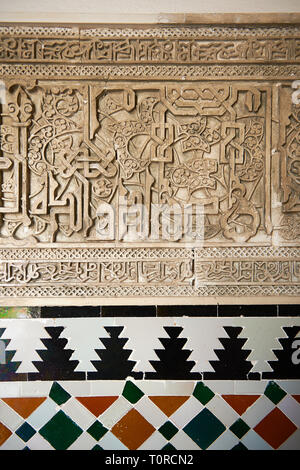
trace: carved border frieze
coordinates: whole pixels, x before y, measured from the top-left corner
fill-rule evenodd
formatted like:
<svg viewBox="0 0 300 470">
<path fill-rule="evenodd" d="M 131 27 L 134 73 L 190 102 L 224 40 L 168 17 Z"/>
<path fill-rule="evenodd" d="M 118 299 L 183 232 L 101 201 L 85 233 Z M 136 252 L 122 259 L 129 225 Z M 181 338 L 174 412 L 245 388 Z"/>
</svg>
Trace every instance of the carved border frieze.
<svg viewBox="0 0 300 470">
<path fill-rule="evenodd" d="M 0 30 L 0 296 L 1 303 L 22 305 L 120 303 L 161 303 L 266 302 L 300 302 L 300 25 L 141 25 L 57 26 L 2 24 Z"/>
</svg>

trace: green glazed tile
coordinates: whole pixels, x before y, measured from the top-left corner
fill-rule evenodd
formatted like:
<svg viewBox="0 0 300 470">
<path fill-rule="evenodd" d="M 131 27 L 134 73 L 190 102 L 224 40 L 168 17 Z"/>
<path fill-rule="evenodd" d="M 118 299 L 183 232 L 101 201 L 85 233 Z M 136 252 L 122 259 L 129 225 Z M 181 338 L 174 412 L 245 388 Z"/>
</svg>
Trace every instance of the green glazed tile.
<svg viewBox="0 0 300 470">
<path fill-rule="evenodd" d="M 108 429 L 103 426 L 99 421 L 95 421 L 87 430 L 87 431 L 94 439 L 98 441 L 105 435 L 108 430 Z"/>
<path fill-rule="evenodd" d="M 205 385 L 202 382 L 198 382 L 193 392 L 193 396 L 199 400 L 203 405 L 205 405 L 214 397 L 214 393 Z"/>
<path fill-rule="evenodd" d="M 16 431 L 16 434 L 25 442 L 27 442 L 36 432 L 34 428 L 26 422 L 24 422 L 20 428 Z"/>
<path fill-rule="evenodd" d="M 39 433 L 57 450 L 65 450 L 83 433 L 82 429 L 67 416 L 63 411 L 59 411 L 55 416 L 40 429 Z"/>
<path fill-rule="evenodd" d="M 71 395 L 62 388 L 61 385 L 56 382 L 54 382 L 51 388 L 49 396 L 53 401 L 59 405 L 64 404 L 70 397 L 71 399 Z"/>
<path fill-rule="evenodd" d="M 205 408 L 193 419 L 186 425 L 183 429 L 186 433 L 197 445 L 203 449 L 208 448 L 226 429 L 222 422 L 217 418 L 207 409 Z"/>
<path fill-rule="evenodd" d="M 144 394 L 137 386 L 130 381 L 127 381 L 124 388 L 122 395 L 131 403 L 133 404 L 137 403 Z"/>
<path fill-rule="evenodd" d="M 239 419 L 233 423 L 230 427 L 229 429 L 240 439 L 241 438 L 250 430 L 250 427 L 241 419 Z"/>
<path fill-rule="evenodd" d="M 170 440 L 178 431 L 178 429 L 169 421 L 168 421 L 165 423 L 159 428 L 159 432 L 168 440 Z"/>
<path fill-rule="evenodd" d="M 277 384 L 275 382 L 271 381 L 272 382 L 269 382 L 265 390 L 264 394 L 276 405 L 285 397 L 287 393 Z"/>
</svg>

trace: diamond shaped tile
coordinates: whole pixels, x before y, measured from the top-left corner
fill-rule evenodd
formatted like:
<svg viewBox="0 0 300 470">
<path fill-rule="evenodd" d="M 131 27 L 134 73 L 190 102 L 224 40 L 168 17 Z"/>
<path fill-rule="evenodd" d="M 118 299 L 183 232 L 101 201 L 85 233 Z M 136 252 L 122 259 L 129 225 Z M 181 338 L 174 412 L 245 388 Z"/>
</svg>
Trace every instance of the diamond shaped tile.
<svg viewBox="0 0 300 470">
<path fill-rule="evenodd" d="M 159 432 L 168 440 L 170 440 L 178 431 L 177 427 L 169 421 L 168 421 L 165 423 L 159 428 Z"/>
<path fill-rule="evenodd" d="M 207 409 L 226 426 L 228 427 L 232 425 L 236 420 L 238 416 L 237 412 L 224 400 L 219 396 L 215 395 L 209 402 L 206 406 Z"/>
<path fill-rule="evenodd" d="M 54 382 L 52 386 L 50 391 L 49 396 L 53 401 L 59 405 L 61 405 L 65 403 L 71 396 L 61 385 L 56 382 Z"/>
<path fill-rule="evenodd" d="M 16 431 L 16 434 L 25 442 L 26 442 L 36 433 L 35 429 L 26 422 L 24 422 L 22 426 Z"/>
<path fill-rule="evenodd" d="M 130 381 L 127 381 L 124 387 L 123 393 L 122 394 L 129 402 L 133 404 L 137 403 L 144 394 L 135 384 Z"/>
<path fill-rule="evenodd" d="M 239 438 L 243 437 L 249 430 L 251 428 L 240 418 L 232 424 L 229 429 Z"/>
<path fill-rule="evenodd" d="M 264 394 L 276 405 L 282 400 L 287 393 L 277 384 L 275 382 L 271 381 L 272 382 L 269 382 L 265 390 Z"/>
<path fill-rule="evenodd" d="M 83 433 L 82 429 L 69 418 L 63 411 L 59 411 L 54 417 L 39 430 L 40 434 L 57 450 L 65 450 Z"/>
<path fill-rule="evenodd" d="M 214 396 L 214 392 L 211 391 L 210 388 L 203 384 L 205 383 L 201 382 L 198 382 L 193 392 L 193 396 L 194 396 L 205 406 Z"/>
<path fill-rule="evenodd" d="M 66 402 L 62 407 L 63 412 L 83 430 L 85 431 L 94 421 L 95 419 L 94 415 L 74 397 L 70 397 L 72 398 Z"/>
<path fill-rule="evenodd" d="M 127 446 L 129 450 L 136 450 L 155 430 L 155 428 L 138 412 L 134 409 L 131 409 L 119 422 L 115 424 L 111 431 L 121 442 Z"/>
<path fill-rule="evenodd" d="M 258 434 L 268 443 L 275 449 L 276 449 L 289 437 L 296 431 L 297 427 L 287 418 L 285 414 L 281 412 L 278 408 L 274 408 L 262 421 L 255 426 L 254 430 Z"/>
<path fill-rule="evenodd" d="M 220 420 L 215 417 L 209 410 L 205 408 L 191 421 L 184 427 L 184 431 L 188 434 L 188 436 L 192 439 L 203 449 L 207 448 L 223 433 L 226 428 L 225 427 Z"/>
<path fill-rule="evenodd" d="M 0 447 L 12 434 L 12 433 L 4 424 L 0 422 Z"/>
<path fill-rule="evenodd" d="M 97 419 L 87 430 L 87 431 L 94 439 L 98 441 L 105 435 L 108 430 L 108 429 L 103 426 Z"/>
</svg>

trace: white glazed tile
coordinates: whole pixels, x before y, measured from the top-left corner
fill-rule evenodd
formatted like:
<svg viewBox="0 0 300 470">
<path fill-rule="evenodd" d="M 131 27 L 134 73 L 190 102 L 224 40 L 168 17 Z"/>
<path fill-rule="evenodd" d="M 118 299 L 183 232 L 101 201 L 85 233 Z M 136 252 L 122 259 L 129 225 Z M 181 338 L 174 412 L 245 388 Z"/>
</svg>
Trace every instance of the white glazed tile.
<svg viewBox="0 0 300 470">
<path fill-rule="evenodd" d="M 267 397 L 263 395 L 250 407 L 249 407 L 246 411 L 242 416 L 242 418 L 251 428 L 256 426 L 258 423 L 262 421 L 264 417 L 270 413 L 275 406 Z"/>
<path fill-rule="evenodd" d="M 142 380 L 137 382 L 138 387 L 148 396 L 188 396 L 192 394 L 195 386 L 196 382 L 190 381 L 182 381 L 160 380 Z"/>
<path fill-rule="evenodd" d="M 284 390 L 288 393 L 292 395 L 300 395 L 300 380 L 287 380 L 283 381 L 279 380 L 276 380 L 276 383 Z"/>
<path fill-rule="evenodd" d="M 4 402 L 0 399 L 0 422 L 1 422 L 12 431 L 14 431 L 23 423 L 24 419 L 17 413 Z"/>
<path fill-rule="evenodd" d="M 122 394 L 125 385 L 125 381 L 124 380 L 116 381 L 104 380 L 100 380 L 98 381 L 89 381 L 90 385 L 90 396 L 118 396 Z M 75 395 L 78 396 L 87 396 L 85 395 Z"/>
<path fill-rule="evenodd" d="M 68 450 L 91 450 L 97 443 L 94 438 L 87 433 L 85 432 L 78 437 L 72 445 L 68 447 Z"/>
<path fill-rule="evenodd" d="M 239 439 L 229 430 L 226 430 L 223 434 L 214 441 L 208 448 L 208 450 L 230 450 L 239 443 Z"/>
<path fill-rule="evenodd" d="M 99 420 L 106 428 L 111 429 L 131 408 L 132 410 L 132 405 L 122 396 L 120 396 L 104 413 L 100 415 Z"/>
<path fill-rule="evenodd" d="M 202 411 L 204 407 L 199 400 L 192 396 L 183 404 L 183 405 L 170 416 L 169 420 L 173 422 L 177 428 L 182 428 L 185 426 L 197 415 Z"/>
<path fill-rule="evenodd" d="M 24 397 L 46 397 L 49 395 L 53 382 L 47 381 L 34 381 L 30 382 L 21 382 L 21 396 Z"/>
<path fill-rule="evenodd" d="M 135 409 L 149 422 L 156 428 L 160 427 L 167 420 L 167 416 L 147 397 L 143 396 L 134 406 Z"/>
<path fill-rule="evenodd" d="M 26 445 L 23 440 L 19 438 L 16 434 L 13 434 L 6 440 L 0 448 L 0 450 L 23 450 Z"/>
<path fill-rule="evenodd" d="M 241 381 L 234 381 L 234 394 L 241 395 L 239 394 L 252 395 L 263 395 L 266 388 L 269 382 L 268 380 L 253 381 L 251 380 L 243 380 L 245 381 L 239 380 Z"/>
<path fill-rule="evenodd" d="M 179 431 L 169 442 L 178 450 L 201 450 L 199 446 L 184 432 L 184 431 L 180 430 Z"/>
<path fill-rule="evenodd" d="M 286 395 L 277 406 L 299 429 L 300 427 L 300 403 L 299 403 L 292 397 L 288 395 Z"/>
<path fill-rule="evenodd" d="M 65 404 L 61 406 L 61 408 L 65 414 L 73 420 L 80 428 L 84 430 L 88 429 L 95 419 L 95 416 L 84 406 L 75 398 L 73 397 L 68 400 Z"/>
<path fill-rule="evenodd" d="M 146 440 L 143 443 L 138 449 L 139 450 L 161 450 L 168 442 L 162 435 L 160 432 L 156 431 Z"/>
<path fill-rule="evenodd" d="M 229 427 L 239 418 L 239 414 L 235 412 L 231 406 L 226 403 L 223 399 L 218 396 L 215 396 L 206 404 L 206 408 L 210 410 L 225 426 Z"/>
<path fill-rule="evenodd" d="M 60 408 L 52 399 L 48 398 L 25 420 L 35 429 L 38 430 L 48 422 L 60 409 Z"/>
<path fill-rule="evenodd" d="M 248 450 L 273 450 L 273 448 L 263 439 L 254 431 L 252 429 L 247 432 L 247 433 L 241 440 L 241 442 L 245 445 Z"/>
<path fill-rule="evenodd" d="M 54 450 L 54 449 L 49 442 L 42 437 L 39 433 L 37 433 L 25 444 L 32 450 Z"/>
<path fill-rule="evenodd" d="M 67 392 L 72 396 L 89 396 L 90 394 L 90 388 L 91 386 L 89 381 L 85 380 L 81 381 L 58 381 L 59 385 Z"/>
<path fill-rule="evenodd" d="M 216 380 L 218 381 L 212 380 L 204 380 L 203 382 L 205 386 L 206 386 L 210 389 L 216 394 L 234 394 L 234 381 L 230 380 Z"/>
<path fill-rule="evenodd" d="M 110 432 L 107 432 L 104 436 L 98 443 L 104 450 L 116 450 L 114 451 L 121 450 L 128 450 L 128 448 L 118 439 Z"/>
<path fill-rule="evenodd" d="M 21 397 L 23 396 L 22 391 L 22 382 L 0 382 L 0 398 L 8 398 L 12 397 L 14 398 Z"/>
</svg>

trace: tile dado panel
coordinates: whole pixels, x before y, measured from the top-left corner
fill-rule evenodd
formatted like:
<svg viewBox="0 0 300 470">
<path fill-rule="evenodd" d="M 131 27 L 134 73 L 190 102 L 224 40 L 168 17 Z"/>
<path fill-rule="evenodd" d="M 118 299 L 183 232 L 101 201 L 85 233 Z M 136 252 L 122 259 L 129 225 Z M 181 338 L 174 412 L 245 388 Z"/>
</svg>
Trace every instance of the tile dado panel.
<svg viewBox="0 0 300 470">
<path fill-rule="evenodd" d="M 298 302 L 300 297 L 300 182 L 299 131 L 300 27 L 296 25 L 250 26 L 215 26 L 63 27 L 0 25 L 1 132 L 0 279 L 0 298 L 6 304 L 105 303 L 149 303 L 154 296 L 157 302 L 191 303 L 234 302 L 234 298 L 249 302 Z"/>
<path fill-rule="evenodd" d="M 300 319 L 296 317 L 244 318 L 122 318 L 14 319 L 0 320 L 0 450 L 46 450 L 50 449 L 91 450 L 231 450 L 300 450 Z"/>
</svg>

